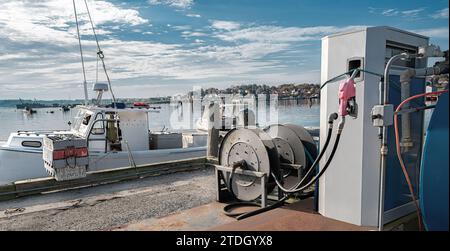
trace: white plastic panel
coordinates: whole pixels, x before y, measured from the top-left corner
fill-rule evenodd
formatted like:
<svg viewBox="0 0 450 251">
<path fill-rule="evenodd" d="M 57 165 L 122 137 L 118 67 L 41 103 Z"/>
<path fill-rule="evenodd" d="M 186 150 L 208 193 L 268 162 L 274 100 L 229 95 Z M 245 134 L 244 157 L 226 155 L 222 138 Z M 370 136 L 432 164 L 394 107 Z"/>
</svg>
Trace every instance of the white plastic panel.
<svg viewBox="0 0 450 251">
<path fill-rule="evenodd" d="M 122 135 L 122 148 L 125 152 L 127 150 L 127 146 L 125 143 L 126 140 L 131 150 L 136 151 L 145 150 L 149 150 L 149 138 L 148 117 L 148 113 L 144 111 L 143 112 L 129 111 L 125 110 L 123 111 L 119 111 L 120 123 L 120 127 Z"/>
</svg>

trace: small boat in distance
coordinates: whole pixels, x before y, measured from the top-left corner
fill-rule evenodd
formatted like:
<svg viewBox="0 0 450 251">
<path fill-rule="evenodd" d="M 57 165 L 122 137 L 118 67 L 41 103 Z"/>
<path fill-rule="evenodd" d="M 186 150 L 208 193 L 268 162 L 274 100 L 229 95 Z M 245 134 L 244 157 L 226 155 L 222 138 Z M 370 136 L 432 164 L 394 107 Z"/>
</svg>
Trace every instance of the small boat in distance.
<svg viewBox="0 0 450 251">
<path fill-rule="evenodd" d="M 29 115 L 36 113 L 36 110 L 34 110 L 30 107 L 29 106 L 25 106 L 23 110 L 23 113 Z"/>
<path fill-rule="evenodd" d="M 67 106 L 63 105 L 64 106 L 61 106 L 62 111 L 65 112 L 69 111 L 71 109 Z"/>
<path fill-rule="evenodd" d="M 144 102 L 134 102 L 133 105 L 133 107 L 140 108 L 146 108 L 148 109 L 150 107 L 149 104 L 148 104 Z"/>
</svg>

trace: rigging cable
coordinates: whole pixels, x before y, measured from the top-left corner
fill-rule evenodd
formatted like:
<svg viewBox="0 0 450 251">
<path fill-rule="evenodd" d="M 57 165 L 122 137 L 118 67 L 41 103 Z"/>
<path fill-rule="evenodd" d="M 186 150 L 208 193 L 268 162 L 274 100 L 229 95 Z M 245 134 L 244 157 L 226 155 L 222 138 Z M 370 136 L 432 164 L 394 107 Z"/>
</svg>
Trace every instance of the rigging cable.
<svg viewBox="0 0 450 251">
<path fill-rule="evenodd" d="M 84 0 L 84 1 L 91 26 L 96 42 L 98 52 L 97 50 L 98 59 L 99 58 L 100 58 L 108 83 L 111 94 L 113 101 L 113 108 L 117 107 L 116 106 L 116 102 L 114 94 L 112 88 L 111 82 L 109 76 L 107 72 L 106 66 L 104 60 L 104 56 L 103 52 L 100 47 L 98 39 L 93 22 L 91 16 L 88 5 L 86 0 Z"/>
<path fill-rule="evenodd" d="M 96 79 L 95 83 L 98 83 L 98 69 L 99 63 L 98 65 L 99 61 L 98 59 L 99 59 L 97 55 L 96 60 Z"/>
<path fill-rule="evenodd" d="M 416 209 L 418 220 L 419 230 L 422 230 L 422 217 L 420 208 L 416 199 L 410 178 L 403 160 L 401 153 L 399 134 L 398 127 L 398 115 L 400 110 L 403 105 L 409 102 L 414 99 L 426 96 L 434 95 L 438 95 L 449 91 L 447 90 L 439 91 L 419 94 L 412 96 L 402 101 L 396 109 L 394 115 L 394 126 L 395 134 L 396 148 L 397 156 L 407 183 L 408 187 L 410 193 Z"/>
<path fill-rule="evenodd" d="M 79 44 L 80 53 L 81 57 L 82 69 L 84 81 L 83 83 L 84 87 L 85 101 L 85 105 L 87 105 L 88 99 L 87 85 L 85 68 L 84 61 L 83 52 L 82 47 L 78 20 L 76 8 L 75 0 L 73 0 L 73 5 L 75 18 L 77 31 L 77 35 Z"/>
</svg>

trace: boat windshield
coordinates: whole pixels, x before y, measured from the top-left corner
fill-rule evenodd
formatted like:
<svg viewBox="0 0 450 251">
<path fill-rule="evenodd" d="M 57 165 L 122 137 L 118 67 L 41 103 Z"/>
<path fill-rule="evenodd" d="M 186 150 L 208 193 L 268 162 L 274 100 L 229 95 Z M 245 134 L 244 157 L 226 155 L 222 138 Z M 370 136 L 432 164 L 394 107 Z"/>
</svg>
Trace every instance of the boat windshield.
<svg viewBox="0 0 450 251">
<path fill-rule="evenodd" d="M 80 131 L 80 128 L 83 123 L 83 122 L 85 119 L 85 115 L 87 111 L 83 109 L 79 109 L 76 116 L 74 117 L 74 121 L 71 127 L 72 130 L 77 132 Z"/>
</svg>

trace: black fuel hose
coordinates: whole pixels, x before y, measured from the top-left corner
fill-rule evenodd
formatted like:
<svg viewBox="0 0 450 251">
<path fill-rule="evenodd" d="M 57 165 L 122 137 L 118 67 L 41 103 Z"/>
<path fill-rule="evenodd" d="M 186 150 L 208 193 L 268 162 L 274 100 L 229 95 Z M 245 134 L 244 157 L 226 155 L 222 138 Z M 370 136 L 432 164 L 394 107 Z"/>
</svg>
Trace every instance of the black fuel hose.
<svg viewBox="0 0 450 251">
<path fill-rule="evenodd" d="M 331 138 L 333 126 L 334 121 L 338 118 L 338 114 L 336 113 L 331 113 L 328 120 L 329 126 L 329 128 L 327 133 L 327 137 L 325 141 L 323 149 L 320 152 L 318 157 L 317 157 L 309 168 L 307 172 L 301 180 L 294 186 L 292 186 L 296 188 L 298 187 L 306 181 L 315 168 L 322 158 L 328 147 Z"/>
<path fill-rule="evenodd" d="M 239 216 L 236 217 L 237 220 L 241 220 L 261 213 L 266 212 L 279 207 L 282 206 L 289 196 L 289 194 L 299 192 L 304 190 L 316 182 L 323 174 L 327 169 L 333 158 L 337 149 L 337 147 L 339 144 L 341 133 L 339 132 L 336 137 L 334 145 L 331 153 L 325 165 L 319 173 L 318 175 L 317 175 L 305 185 L 301 187 L 294 190 L 290 190 L 286 189 L 281 185 L 277 179 L 276 175 L 272 172 L 271 173 L 271 174 L 275 180 L 278 186 L 282 191 L 286 193 L 286 195 L 281 199 L 272 205 L 262 208 L 247 213 L 237 214 L 239 213 L 234 214 Z"/>
<path fill-rule="evenodd" d="M 256 210 L 241 214 L 235 218 L 238 220 L 240 220 L 259 214 L 277 208 L 283 205 L 284 205 L 284 203 L 289 197 L 290 196 L 286 195 L 284 197 L 277 201 L 273 204 L 266 207 L 262 208 Z M 305 199 L 311 197 L 311 196 L 313 193 L 313 191 L 299 196 L 300 199 Z"/>
<path fill-rule="evenodd" d="M 261 207 L 261 204 L 255 202 L 251 202 L 241 201 L 239 202 L 231 203 L 227 205 L 223 208 L 223 213 L 226 215 L 230 217 L 234 217 L 246 214 L 245 212 L 232 212 L 232 209 L 239 207 L 245 207 L 243 206 L 254 207 Z"/>
<path fill-rule="evenodd" d="M 339 144 L 341 133 L 339 132 L 336 137 L 334 145 L 331 153 L 325 165 L 318 174 L 305 185 L 301 187 L 294 190 L 289 190 L 284 188 L 278 180 L 276 176 L 272 171 L 271 174 L 275 180 L 278 186 L 282 191 L 286 193 L 286 195 L 281 199 L 272 205 L 256 210 L 247 213 L 241 214 L 235 219 L 240 220 L 265 212 L 266 212 L 281 206 L 283 205 L 286 199 L 288 199 L 289 195 L 289 194 L 299 192 L 304 190 L 316 182 L 323 174 L 327 169 L 333 158 L 337 149 L 337 147 Z"/>
<path fill-rule="evenodd" d="M 294 189 L 287 189 L 282 186 L 281 182 L 278 181 L 278 179 L 274 173 L 271 173 L 272 176 L 277 184 L 278 188 L 282 190 L 283 192 L 288 193 L 296 193 L 304 190 L 309 187 L 317 181 L 323 174 L 326 171 L 334 156 L 340 141 L 341 134 L 342 133 L 338 132 L 329 158 L 328 159 L 325 165 L 316 176 L 312 179 L 306 184 L 300 187 L 296 186 L 296 188 Z M 301 185 L 301 184 L 302 183 L 298 184 Z"/>
<path fill-rule="evenodd" d="M 273 204 L 256 210 L 241 214 L 236 217 L 237 220 L 241 220 L 247 218 L 261 213 L 266 212 L 284 205 L 285 200 L 289 199 L 288 198 L 288 196 L 284 196 L 284 197 L 277 201 Z"/>
<path fill-rule="evenodd" d="M 318 157 L 315 160 L 305 175 L 294 187 L 296 188 L 299 186 L 307 179 L 314 169 L 315 166 L 319 163 L 328 147 L 331 138 L 333 126 L 334 121 L 338 118 L 338 114 L 336 113 L 332 113 L 331 115 L 330 113 L 328 120 L 329 128 L 327 133 L 327 137 L 323 148 L 320 152 Z M 246 167 L 247 162 L 243 161 L 235 162 L 232 166 L 232 170 L 228 178 L 228 181 L 224 180 L 227 188 L 234 198 L 236 198 L 232 188 L 232 181 L 234 174 L 235 169 L 239 167 Z"/>
<path fill-rule="evenodd" d="M 246 168 L 247 167 L 247 163 L 243 160 L 242 160 L 238 162 L 237 162 L 232 165 L 232 171 L 231 171 L 227 182 L 225 179 L 225 176 L 224 178 L 224 182 L 228 190 L 232 195 L 235 199 L 237 198 L 232 188 L 232 181 L 235 171 L 238 167 L 242 168 Z"/>
<path fill-rule="evenodd" d="M 242 219 L 264 212 L 268 211 L 283 205 L 288 196 L 286 195 L 281 199 L 269 206 L 245 213 L 233 213 L 230 211 L 234 208 L 242 206 L 261 206 L 259 203 L 253 202 L 238 201 L 238 202 L 228 204 L 228 205 L 223 208 L 223 213 L 228 216 L 233 217 L 237 216 L 237 220 Z M 338 113 L 331 113 L 328 119 L 329 129 L 327 133 L 327 137 L 323 148 L 320 152 L 319 155 L 311 166 L 308 171 L 299 183 L 297 183 L 294 187 L 300 186 L 307 178 L 312 172 L 314 168 L 319 162 L 323 156 L 329 144 L 331 138 L 333 126 L 334 121 L 338 118 Z M 232 188 L 232 179 L 234 174 L 234 170 L 239 167 L 243 167 L 246 165 L 245 161 L 241 162 L 233 163 L 232 170 L 229 177 L 227 182 L 223 176 L 224 182 L 228 190 L 235 199 L 237 199 Z M 310 197 L 313 193 L 308 193 L 300 196 L 302 198 L 306 198 Z M 283 187 L 277 181 L 275 178 L 277 185 Z M 273 172 L 271 172 L 272 176 L 275 176 Z"/>
</svg>

